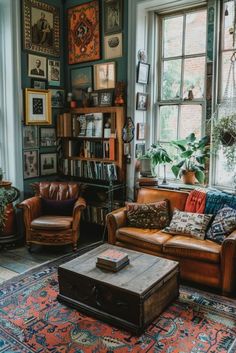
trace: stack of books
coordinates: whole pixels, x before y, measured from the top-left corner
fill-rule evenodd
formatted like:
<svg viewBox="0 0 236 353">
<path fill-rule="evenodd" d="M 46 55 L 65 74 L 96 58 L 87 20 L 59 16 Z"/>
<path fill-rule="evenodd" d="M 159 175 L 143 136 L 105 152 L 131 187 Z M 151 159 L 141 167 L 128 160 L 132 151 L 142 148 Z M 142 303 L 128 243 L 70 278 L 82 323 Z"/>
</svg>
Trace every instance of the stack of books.
<svg viewBox="0 0 236 353">
<path fill-rule="evenodd" d="M 128 254 L 127 254 L 123 252 L 111 249 L 109 249 L 97 256 L 97 261 L 96 266 L 103 269 L 109 270 L 115 272 L 119 271 L 122 268 L 126 266 L 129 262 Z"/>
<path fill-rule="evenodd" d="M 147 178 L 149 177 L 140 177 L 138 180 L 139 186 L 157 186 L 158 184 L 158 178 L 153 177 Z"/>
</svg>

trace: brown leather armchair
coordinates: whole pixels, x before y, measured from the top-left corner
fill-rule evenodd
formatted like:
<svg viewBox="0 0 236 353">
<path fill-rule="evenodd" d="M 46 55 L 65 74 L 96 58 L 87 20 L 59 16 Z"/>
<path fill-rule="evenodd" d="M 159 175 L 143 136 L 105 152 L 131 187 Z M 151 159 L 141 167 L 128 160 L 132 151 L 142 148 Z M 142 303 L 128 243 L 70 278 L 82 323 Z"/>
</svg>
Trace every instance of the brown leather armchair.
<svg viewBox="0 0 236 353">
<path fill-rule="evenodd" d="M 78 183 L 60 182 L 39 182 L 32 185 L 35 192 L 35 196 L 25 200 L 16 206 L 23 209 L 23 214 L 26 233 L 26 243 L 30 248 L 32 244 L 51 245 L 61 245 L 72 244 L 73 250 L 77 250 L 77 243 L 79 236 L 79 228 L 81 216 L 81 212 L 86 206 L 85 200 L 81 197 L 79 197 L 80 187 Z M 42 198 L 53 200 L 63 200 L 76 199 L 72 214 L 69 216 L 55 215 L 46 215 L 43 208 L 43 202 Z"/>
</svg>

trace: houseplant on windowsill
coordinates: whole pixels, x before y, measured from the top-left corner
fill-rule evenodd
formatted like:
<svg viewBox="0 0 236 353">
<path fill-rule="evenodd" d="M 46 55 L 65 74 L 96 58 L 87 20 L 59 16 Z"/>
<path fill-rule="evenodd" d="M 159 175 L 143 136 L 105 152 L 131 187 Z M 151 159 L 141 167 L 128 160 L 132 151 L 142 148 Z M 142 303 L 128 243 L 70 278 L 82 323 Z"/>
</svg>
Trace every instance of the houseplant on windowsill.
<svg viewBox="0 0 236 353">
<path fill-rule="evenodd" d="M 198 141 L 197 140 L 195 135 L 196 134 L 192 133 L 183 140 L 172 141 L 171 144 L 177 148 L 179 153 L 177 156 L 176 161 L 173 165 L 171 169 L 176 178 L 182 177 L 184 184 L 194 184 L 196 178 L 199 183 L 204 183 L 205 179 L 205 164 L 208 159 L 210 154 L 209 149 L 209 138 L 207 135 Z"/>
</svg>

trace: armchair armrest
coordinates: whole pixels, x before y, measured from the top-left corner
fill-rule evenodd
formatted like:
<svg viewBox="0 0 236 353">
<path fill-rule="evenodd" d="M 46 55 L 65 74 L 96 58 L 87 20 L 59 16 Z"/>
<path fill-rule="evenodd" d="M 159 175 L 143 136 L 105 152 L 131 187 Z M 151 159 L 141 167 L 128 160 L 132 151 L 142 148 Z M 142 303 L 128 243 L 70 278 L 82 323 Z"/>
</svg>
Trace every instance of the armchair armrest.
<svg viewBox="0 0 236 353">
<path fill-rule="evenodd" d="M 81 216 L 81 211 L 85 209 L 86 207 L 86 200 L 81 197 L 79 197 L 74 206 L 73 211 L 73 230 L 76 230 L 78 227 L 80 222 Z"/>
<path fill-rule="evenodd" d="M 34 197 L 27 199 L 17 205 L 17 207 L 23 209 L 23 214 L 25 226 L 28 231 L 29 231 L 31 222 L 36 218 L 40 217 L 42 213 L 41 206 L 41 200 L 39 196 L 34 196 Z"/>
<path fill-rule="evenodd" d="M 222 245 L 221 256 L 221 263 L 222 279 L 222 283 L 223 293 L 228 295 L 233 293 L 236 294 L 236 275 L 235 277 L 236 269 L 236 231 L 235 231 L 229 235 L 224 241 Z"/>
<path fill-rule="evenodd" d="M 113 211 L 106 215 L 106 221 L 108 232 L 108 243 L 113 244 L 115 244 L 116 240 L 116 230 L 127 225 L 127 212 L 125 207 L 124 207 Z"/>
</svg>

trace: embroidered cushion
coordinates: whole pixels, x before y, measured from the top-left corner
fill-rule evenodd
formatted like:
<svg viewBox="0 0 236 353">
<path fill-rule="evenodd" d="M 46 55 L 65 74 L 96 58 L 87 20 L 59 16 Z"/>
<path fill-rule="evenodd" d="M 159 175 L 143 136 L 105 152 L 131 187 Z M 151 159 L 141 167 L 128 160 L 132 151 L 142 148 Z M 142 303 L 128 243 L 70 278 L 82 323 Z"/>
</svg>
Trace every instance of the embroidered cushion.
<svg viewBox="0 0 236 353">
<path fill-rule="evenodd" d="M 48 215 L 67 216 L 72 216 L 73 210 L 76 200 L 76 199 L 56 200 L 41 198 L 41 202 L 43 213 L 43 214 Z"/>
<path fill-rule="evenodd" d="M 212 215 L 202 214 L 187 212 L 180 211 L 176 209 L 175 208 L 172 219 L 169 226 L 164 229 L 163 231 L 171 234 L 178 234 L 187 235 L 193 237 L 197 239 L 204 239 L 207 228 L 212 218 Z"/>
<path fill-rule="evenodd" d="M 220 244 L 224 241 L 224 240 L 230 233 L 236 229 L 236 210 L 226 205 L 224 205 L 224 207 L 218 211 L 213 222 L 210 228 L 207 233 L 207 239 L 210 239 Z"/>
<path fill-rule="evenodd" d="M 164 200 L 154 203 L 145 203 L 141 204 L 137 203 L 126 203 L 127 214 L 128 222 L 129 226 L 140 228 L 155 229 L 161 229 L 165 227 L 169 224 L 170 220 L 169 211 L 169 204 L 168 200 Z"/>
</svg>

